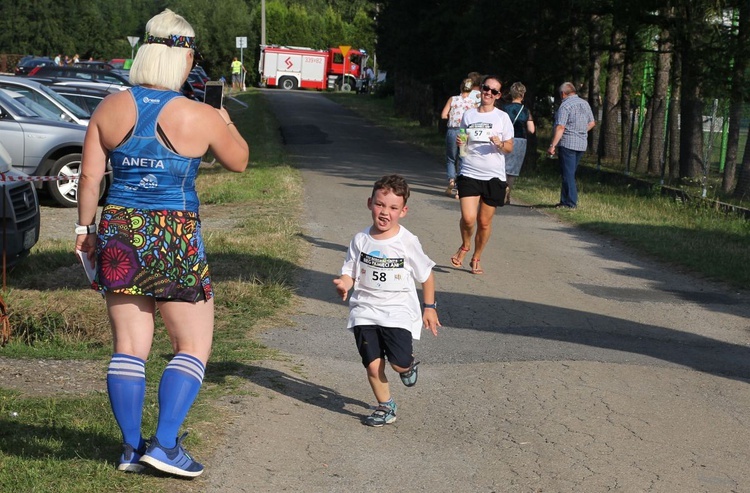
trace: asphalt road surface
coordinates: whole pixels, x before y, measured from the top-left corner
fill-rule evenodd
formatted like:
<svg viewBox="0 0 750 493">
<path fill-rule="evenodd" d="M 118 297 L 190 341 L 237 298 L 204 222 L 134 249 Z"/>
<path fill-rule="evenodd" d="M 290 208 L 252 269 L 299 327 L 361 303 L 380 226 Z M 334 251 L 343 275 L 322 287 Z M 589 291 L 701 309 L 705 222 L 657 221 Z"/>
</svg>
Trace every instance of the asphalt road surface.
<svg viewBox="0 0 750 493">
<path fill-rule="evenodd" d="M 748 292 L 737 292 L 640 257 L 599 236 L 580 231 L 537 208 L 515 205 L 497 209 L 492 238 L 482 258 L 483 277 L 453 267 L 448 260 L 460 245 L 458 201 L 444 196 L 444 163 L 399 141 L 398 136 L 380 129 L 314 92 L 269 90 L 264 92 L 276 115 L 291 159 L 302 171 L 305 183 L 304 236 L 310 248 L 299 278 L 297 312 L 289 327 L 274 328 L 263 335 L 263 342 L 282 351 L 286 358 L 250 366 L 246 372 L 250 394 L 231 399 L 232 421 L 228 423 L 229 441 L 216 457 L 206 457 L 205 491 L 225 492 L 745 492 L 750 491 L 750 307 Z M 366 203 L 373 182 L 385 173 L 405 174 L 413 189 L 402 224 L 417 235 L 435 267 L 441 329 L 437 338 L 426 331 L 414 347 L 421 362 L 419 382 L 413 389 L 404 387 L 394 372 L 388 373 L 399 413 L 396 423 L 375 429 L 361 424 L 374 402 L 351 335 L 345 328 L 347 306 L 337 298 L 332 281 L 339 271 L 352 236 L 371 222 Z"/>
</svg>

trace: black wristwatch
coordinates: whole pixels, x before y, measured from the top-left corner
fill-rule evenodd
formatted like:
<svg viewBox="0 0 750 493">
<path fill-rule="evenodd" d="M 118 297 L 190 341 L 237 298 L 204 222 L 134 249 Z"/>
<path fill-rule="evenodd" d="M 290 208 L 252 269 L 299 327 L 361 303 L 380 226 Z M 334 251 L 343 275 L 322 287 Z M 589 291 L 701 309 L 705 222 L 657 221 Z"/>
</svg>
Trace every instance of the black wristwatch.
<svg viewBox="0 0 750 493">
<path fill-rule="evenodd" d="M 422 303 L 422 308 L 428 308 L 437 309 L 437 303 L 435 302 L 430 304 L 424 303 Z"/>
</svg>

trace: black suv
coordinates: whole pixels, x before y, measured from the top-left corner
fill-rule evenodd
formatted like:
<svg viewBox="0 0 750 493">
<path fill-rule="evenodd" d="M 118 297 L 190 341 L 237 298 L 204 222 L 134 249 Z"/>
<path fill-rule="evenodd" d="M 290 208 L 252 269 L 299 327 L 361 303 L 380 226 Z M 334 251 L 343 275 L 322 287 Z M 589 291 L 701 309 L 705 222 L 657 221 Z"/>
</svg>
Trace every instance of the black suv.
<svg viewBox="0 0 750 493">
<path fill-rule="evenodd" d="M 32 70 L 37 67 L 41 66 L 50 65 L 54 65 L 54 60 L 46 57 L 39 57 L 27 56 L 18 63 L 14 69 L 14 74 L 20 76 L 26 75 Z"/>
<path fill-rule="evenodd" d="M 47 65 L 32 69 L 27 75 L 33 77 L 40 77 L 58 79 L 66 79 L 81 80 L 121 85 L 130 86 L 129 81 L 123 77 L 110 71 L 105 70 L 81 68 L 77 67 Z"/>
</svg>

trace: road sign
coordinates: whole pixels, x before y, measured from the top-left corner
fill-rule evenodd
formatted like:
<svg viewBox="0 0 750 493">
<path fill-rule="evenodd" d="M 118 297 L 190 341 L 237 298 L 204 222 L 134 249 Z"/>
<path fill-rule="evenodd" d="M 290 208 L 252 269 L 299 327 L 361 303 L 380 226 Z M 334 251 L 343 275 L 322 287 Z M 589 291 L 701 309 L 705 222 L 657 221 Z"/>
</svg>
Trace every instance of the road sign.
<svg viewBox="0 0 750 493">
<path fill-rule="evenodd" d="M 134 49 L 140 39 L 139 37 L 133 36 L 128 36 L 127 38 L 131 46 L 131 60 L 134 56 Z"/>
<path fill-rule="evenodd" d="M 247 37 L 236 37 L 236 48 L 247 48 Z"/>
<path fill-rule="evenodd" d="M 340 45 L 339 48 L 341 50 L 342 54 L 343 57 L 346 58 L 348 53 L 351 48 L 351 46 L 345 45 Z"/>
</svg>

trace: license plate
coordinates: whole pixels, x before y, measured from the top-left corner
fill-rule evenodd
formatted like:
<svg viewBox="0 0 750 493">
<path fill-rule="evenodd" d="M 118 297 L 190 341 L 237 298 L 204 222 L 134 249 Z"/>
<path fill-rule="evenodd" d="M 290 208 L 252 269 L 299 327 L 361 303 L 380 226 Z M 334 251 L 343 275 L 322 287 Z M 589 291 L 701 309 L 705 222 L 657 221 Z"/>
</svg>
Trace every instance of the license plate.
<svg viewBox="0 0 750 493">
<path fill-rule="evenodd" d="M 31 249 L 34 245 L 36 241 L 36 228 L 32 228 L 24 233 L 23 242 L 23 248 L 26 250 Z"/>
</svg>

